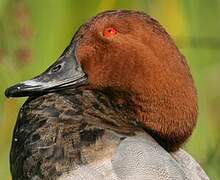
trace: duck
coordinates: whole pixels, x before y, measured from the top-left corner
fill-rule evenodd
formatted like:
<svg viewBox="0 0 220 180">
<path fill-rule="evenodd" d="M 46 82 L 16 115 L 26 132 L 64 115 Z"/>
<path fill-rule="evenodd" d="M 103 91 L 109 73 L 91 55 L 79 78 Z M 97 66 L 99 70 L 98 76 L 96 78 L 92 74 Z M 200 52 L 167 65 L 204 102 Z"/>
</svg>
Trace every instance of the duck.
<svg viewBox="0 0 220 180">
<path fill-rule="evenodd" d="M 208 179 L 207 175 L 196 161 L 186 152 L 181 148 L 191 135 L 197 123 L 198 107 L 198 100 L 194 82 L 185 58 L 181 53 L 170 36 L 160 24 L 150 16 L 142 12 L 131 10 L 110 10 L 98 14 L 85 23 L 77 30 L 68 46 L 54 64 L 41 74 L 29 80 L 14 85 L 6 89 L 5 93 L 6 97 L 29 97 L 20 109 L 14 130 L 10 155 L 10 168 L 13 179 L 90 179 L 113 179 L 117 180 L 136 179 Z"/>
</svg>

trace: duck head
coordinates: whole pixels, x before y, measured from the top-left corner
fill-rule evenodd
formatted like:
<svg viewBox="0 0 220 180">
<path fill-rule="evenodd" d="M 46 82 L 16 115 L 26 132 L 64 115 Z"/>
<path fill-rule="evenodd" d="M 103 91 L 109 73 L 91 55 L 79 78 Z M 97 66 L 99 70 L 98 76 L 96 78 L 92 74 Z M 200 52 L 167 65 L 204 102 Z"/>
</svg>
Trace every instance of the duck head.
<svg viewBox="0 0 220 180">
<path fill-rule="evenodd" d="M 70 44 L 58 60 L 42 74 L 33 79 L 13 86 L 7 89 L 5 94 L 9 97 L 30 96 L 35 95 L 39 93 L 60 90 L 64 88 L 74 88 L 78 87 L 95 90 L 116 92 L 117 91 L 126 93 L 126 99 L 122 99 L 122 104 L 129 101 L 136 115 L 138 121 L 143 127 L 150 134 L 166 149 L 170 151 L 175 151 L 184 143 L 191 134 L 196 123 L 197 115 L 197 96 L 192 77 L 188 66 L 184 57 L 179 51 L 172 39 L 159 23 L 146 14 L 140 12 L 123 10 L 102 12 L 83 25 L 79 29 L 74 36 Z"/>
</svg>

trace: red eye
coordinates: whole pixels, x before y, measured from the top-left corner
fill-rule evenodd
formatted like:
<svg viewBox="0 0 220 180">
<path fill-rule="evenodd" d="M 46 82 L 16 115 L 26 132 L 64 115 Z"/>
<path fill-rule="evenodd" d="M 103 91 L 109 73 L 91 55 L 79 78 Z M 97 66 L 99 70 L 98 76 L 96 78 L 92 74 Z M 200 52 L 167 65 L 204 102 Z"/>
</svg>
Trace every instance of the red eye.
<svg viewBox="0 0 220 180">
<path fill-rule="evenodd" d="M 103 36 L 106 38 L 116 35 L 118 32 L 115 28 L 109 27 L 111 28 L 106 28 L 103 33 Z"/>
</svg>

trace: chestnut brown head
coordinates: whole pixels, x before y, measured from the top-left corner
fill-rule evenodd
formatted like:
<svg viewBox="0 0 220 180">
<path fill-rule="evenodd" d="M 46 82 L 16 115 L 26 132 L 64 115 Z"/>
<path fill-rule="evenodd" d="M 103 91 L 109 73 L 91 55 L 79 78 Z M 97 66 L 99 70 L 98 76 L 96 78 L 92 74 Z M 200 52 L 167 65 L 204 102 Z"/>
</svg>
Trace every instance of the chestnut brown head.
<svg viewBox="0 0 220 180">
<path fill-rule="evenodd" d="M 88 79 L 85 88 L 100 90 L 110 89 L 112 91 L 118 91 L 128 93 L 135 113 L 139 122 L 147 132 L 151 134 L 163 147 L 170 151 L 173 151 L 179 148 L 191 134 L 196 123 L 197 115 L 197 99 L 196 92 L 189 68 L 184 57 L 180 52 L 171 38 L 160 24 L 149 16 L 141 12 L 124 10 L 116 10 L 104 12 L 99 14 L 83 25 L 78 30 L 66 51 L 62 55 L 59 60 L 40 76 L 23 84 L 29 87 L 37 82 L 41 81 L 40 86 L 48 85 L 48 73 L 53 74 L 51 69 L 59 73 L 59 64 L 61 67 L 61 74 L 59 77 L 68 71 L 72 72 L 59 78 L 60 85 L 54 87 L 55 79 L 49 88 L 40 89 L 43 91 L 51 91 L 55 89 L 60 89 L 64 87 L 80 85 L 84 84 L 85 73 Z M 6 91 L 6 95 L 11 96 L 21 96 L 21 88 L 15 93 L 10 89 Z M 65 76 L 69 76 L 67 77 L 73 81 L 66 81 Z M 26 90 L 23 94 L 28 95 L 29 91 Z M 39 79 L 42 75 L 47 77 Z M 69 70 L 74 68 L 74 72 Z M 15 90 L 16 85 L 12 89 Z"/>
<path fill-rule="evenodd" d="M 191 134 L 196 123 L 197 113 L 197 99 L 196 92 L 190 71 L 185 59 L 179 51 L 171 38 L 160 24 L 149 16 L 143 13 L 132 11 L 112 11 L 102 13 L 95 17 L 78 32 L 82 37 L 79 41 L 77 48 L 77 55 L 79 63 L 82 65 L 83 69 L 88 76 L 90 88 L 101 89 L 111 87 L 111 90 L 117 90 L 129 92 L 139 121 L 147 131 L 151 134 L 168 150 L 176 150 Z"/>
</svg>

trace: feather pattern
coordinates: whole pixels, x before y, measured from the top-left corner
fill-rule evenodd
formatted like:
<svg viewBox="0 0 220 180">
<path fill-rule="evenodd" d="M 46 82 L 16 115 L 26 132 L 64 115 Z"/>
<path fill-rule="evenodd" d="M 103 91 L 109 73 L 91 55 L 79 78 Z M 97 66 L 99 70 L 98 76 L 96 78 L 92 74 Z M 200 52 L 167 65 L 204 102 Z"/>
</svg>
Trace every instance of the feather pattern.
<svg viewBox="0 0 220 180">
<path fill-rule="evenodd" d="M 13 137 L 13 142 L 11 150 L 11 168 L 13 179 L 68 179 L 113 179 L 178 179 L 197 179 L 193 177 L 200 177 L 200 179 L 208 179 L 198 164 L 190 158 L 189 161 L 194 169 L 187 170 L 185 160 L 181 161 L 182 154 L 177 152 L 172 155 L 166 151 L 137 124 L 132 113 L 128 113 L 129 109 L 119 105 L 115 105 L 114 98 L 111 99 L 103 93 L 96 91 L 82 90 L 71 90 L 54 93 L 50 93 L 39 97 L 33 97 L 28 99 L 21 109 L 18 118 Z M 189 155 L 181 150 L 185 157 L 189 157 Z"/>
</svg>

